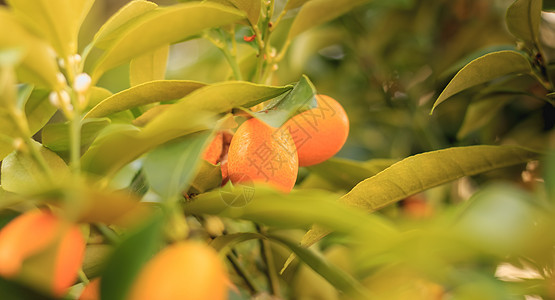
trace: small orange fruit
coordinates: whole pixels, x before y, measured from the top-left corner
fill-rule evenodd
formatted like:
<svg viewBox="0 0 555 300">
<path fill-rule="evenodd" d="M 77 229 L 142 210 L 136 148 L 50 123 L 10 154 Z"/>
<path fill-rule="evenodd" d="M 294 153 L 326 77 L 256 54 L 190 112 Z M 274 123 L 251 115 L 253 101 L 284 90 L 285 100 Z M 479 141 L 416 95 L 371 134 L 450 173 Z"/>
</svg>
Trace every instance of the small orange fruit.
<svg viewBox="0 0 555 300">
<path fill-rule="evenodd" d="M 295 183 L 298 171 L 298 160 L 294 142 L 289 131 L 283 128 L 274 128 L 255 118 L 251 118 L 240 125 L 232 138 L 228 153 L 227 171 L 229 175 L 229 179 L 234 183 L 238 183 L 246 181 L 261 182 L 267 183 L 285 192 L 290 192 Z"/>
<path fill-rule="evenodd" d="M 81 294 L 78 300 L 99 300 L 100 298 L 100 278 L 98 277 L 89 282 L 85 287 L 81 293 Z"/>
<path fill-rule="evenodd" d="M 41 270 L 52 274 L 45 277 L 48 281 L 48 288 L 55 296 L 62 296 L 76 280 L 78 271 L 83 260 L 86 243 L 78 226 L 62 219 L 46 211 L 30 211 L 17 217 L 0 230 L 0 276 L 11 278 L 18 276 L 26 259 L 39 254 L 51 247 L 55 247 L 54 257 L 48 259 L 53 261 L 53 270 Z"/>
<path fill-rule="evenodd" d="M 223 263 L 214 249 L 204 244 L 196 242 L 179 242 L 165 248 L 146 264 L 138 276 L 132 287 L 129 299 L 134 300 L 157 300 L 176 299 L 199 300 L 227 300 L 229 283 Z"/>
<path fill-rule="evenodd" d="M 205 160 L 215 165 L 219 162 L 222 153 L 223 147 L 223 133 L 220 132 L 216 134 L 216 135 L 208 146 L 204 151 L 202 156 L 204 160 Z"/>
<path fill-rule="evenodd" d="M 293 137 L 297 149 L 299 164 L 301 166 L 309 166 L 320 163 L 332 157 L 342 148 L 347 138 L 349 130 L 349 122 L 347 114 L 341 105 L 334 99 L 325 95 L 316 95 L 317 107 L 303 112 L 294 116 L 283 125 L 288 129 Z"/>
</svg>

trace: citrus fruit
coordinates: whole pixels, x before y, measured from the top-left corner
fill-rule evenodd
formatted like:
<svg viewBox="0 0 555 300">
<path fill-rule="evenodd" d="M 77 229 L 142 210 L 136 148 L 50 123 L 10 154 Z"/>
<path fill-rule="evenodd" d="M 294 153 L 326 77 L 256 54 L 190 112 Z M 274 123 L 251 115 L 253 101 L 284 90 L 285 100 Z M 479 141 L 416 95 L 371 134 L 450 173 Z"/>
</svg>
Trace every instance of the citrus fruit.
<svg viewBox="0 0 555 300">
<path fill-rule="evenodd" d="M 261 182 L 269 184 L 285 192 L 290 192 L 295 183 L 298 170 L 298 160 L 294 143 L 290 133 L 284 128 L 275 128 L 270 126 L 256 118 L 251 118 L 240 125 L 232 138 L 228 153 L 227 171 L 229 175 L 229 179 L 234 183 L 239 183 L 246 180 L 256 182 Z"/>
<path fill-rule="evenodd" d="M 199 300 L 220 300 L 227 299 L 229 283 L 223 263 L 214 249 L 204 244 L 196 242 L 179 242 L 163 249 L 143 267 L 132 287 L 129 299 L 134 300 L 157 300 L 176 299 Z"/>
<path fill-rule="evenodd" d="M 202 156 L 204 160 L 205 160 L 215 165 L 219 162 L 222 153 L 223 145 L 223 133 L 219 132 L 221 133 L 217 133 L 208 146 L 204 151 Z"/>
<path fill-rule="evenodd" d="M 98 277 L 89 282 L 85 287 L 81 293 L 81 294 L 78 300 L 99 300 L 100 298 L 100 278 Z"/>
<path fill-rule="evenodd" d="M 334 99 L 325 95 L 316 95 L 318 106 L 298 114 L 294 116 L 285 123 L 283 127 L 288 128 L 292 135 L 296 145 L 299 163 L 299 166 L 309 166 L 320 163 L 334 156 L 343 146 L 347 138 L 349 130 L 349 122 L 347 114 L 341 105 Z"/>
</svg>

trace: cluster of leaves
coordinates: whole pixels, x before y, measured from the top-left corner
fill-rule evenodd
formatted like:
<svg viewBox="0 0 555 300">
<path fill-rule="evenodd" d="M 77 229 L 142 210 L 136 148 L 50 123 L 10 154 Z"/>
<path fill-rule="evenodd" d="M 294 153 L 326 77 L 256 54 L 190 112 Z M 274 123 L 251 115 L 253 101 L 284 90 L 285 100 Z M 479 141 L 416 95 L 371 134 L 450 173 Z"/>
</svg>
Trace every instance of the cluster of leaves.
<svg viewBox="0 0 555 300">
<path fill-rule="evenodd" d="M 286 63 L 303 65 L 310 55 L 288 56 L 287 52 L 316 51 L 345 38 L 335 27 L 308 31 L 362 6 L 370 13 L 386 6 L 414 7 L 411 1 L 376 1 L 364 7 L 366 0 L 252 1 L 228 0 L 178 3 L 164 8 L 145 0 L 132 0 L 104 23 L 89 42 L 77 41 L 80 28 L 95 0 L 9 0 L 9 8 L 0 7 L 0 28 L 11 29 L 0 34 L 0 157 L 2 161 L 0 203 L 3 224 L 19 212 L 35 206 L 50 206 L 70 220 L 82 223 L 89 240 L 81 281 L 72 292 L 78 293 L 87 278 L 102 277 L 101 299 L 123 299 L 144 263 L 165 244 L 184 239 L 201 239 L 211 244 L 229 262 L 231 277 L 238 290 L 232 297 L 243 298 L 268 293 L 285 298 L 302 297 L 401 299 L 410 292 L 414 299 L 426 299 L 446 293 L 457 299 L 510 299 L 526 293 L 552 297 L 553 241 L 554 158 L 545 169 L 544 184 L 530 192 L 505 183 L 486 187 L 462 204 L 451 207 L 424 222 L 405 222 L 387 215 L 393 204 L 408 197 L 462 178 L 541 159 L 553 131 L 550 127 L 531 151 L 516 145 L 482 145 L 436 149 L 402 159 L 374 159 L 364 162 L 336 158 L 304 170 L 294 191 L 288 195 L 260 186 L 245 205 L 229 205 L 221 195 L 242 193 L 230 184 L 221 187 L 220 166 L 205 162 L 200 157 L 215 131 L 236 127 L 235 119 L 246 113 L 261 117 L 248 109 L 257 105 L 268 112 L 261 118 L 277 127 L 306 104 L 311 105 L 316 86 Z M 469 61 L 450 81 L 431 108 L 472 88 L 481 88 L 468 107 L 463 125 L 458 134 L 461 139 L 479 128 L 516 95 L 525 95 L 552 108 L 552 66 L 542 46 L 540 35 L 542 1 L 518 0 L 507 10 L 507 25 L 519 42 L 518 49 L 495 51 Z M 210 41 L 226 68 L 205 83 L 185 76 L 166 80 L 166 64 L 175 44 Z M 495 269 L 503 262 L 535 268 L 540 278 L 516 283 L 504 281 L 495 276 Z M 120 66 L 128 67 L 128 86 L 114 93 L 101 86 L 107 76 Z M 7 297 L 22 299 L 32 292 L 26 287 L 1 279 L 0 288 Z M 80 86 L 84 73 L 91 78 L 85 89 Z M 196 195 L 186 200 L 183 193 Z M 319 247 L 307 248 L 320 241 Z"/>
</svg>

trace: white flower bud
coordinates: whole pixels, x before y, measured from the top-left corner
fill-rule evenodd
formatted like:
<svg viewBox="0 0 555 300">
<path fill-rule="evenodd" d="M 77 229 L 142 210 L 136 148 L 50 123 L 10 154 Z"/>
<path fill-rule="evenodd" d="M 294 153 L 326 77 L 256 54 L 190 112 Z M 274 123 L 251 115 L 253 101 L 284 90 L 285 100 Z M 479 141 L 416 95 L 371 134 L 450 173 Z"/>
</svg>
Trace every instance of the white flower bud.
<svg viewBox="0 0 555 300">
<path fill-rule="evenodd" d="M 84 94 L 89 88 L 91 84 L 91 78 L 88 74 L 84 73 L 81 73 L 75 77 L 75 81 L 74 82 L 73 87 L 76 92 L 80 94 Z"/>
<path fill-rule="evenodd" d="M 54 107 L 59 108 L 60 108 L 60 103 L 59 98 L 57 92 L 53 91 L 49 94 L 49 101 Z"/>
<path fill-rule="evenodd" d="M 67 106 L 71 106 L 71 100 L 70 96 L 67 91 L 63 90 L 62 90 L 57 93 L 59 93 L 59 97 L 61 97 L 61 103 Z"/>
<path fill-rule="evenodd" d="M 67 82 L 65 76 L 61 73 L 57 73 L 57 79 L 58 83 L 62 86 L 65 86 Z"/>
<path fill-rule="evenodd" d="M 13 148 L 17 151 L 22 152 L 26 150 L 25 143 L 22 138 L 15 138 L 12 143 Z"/>
</svg>

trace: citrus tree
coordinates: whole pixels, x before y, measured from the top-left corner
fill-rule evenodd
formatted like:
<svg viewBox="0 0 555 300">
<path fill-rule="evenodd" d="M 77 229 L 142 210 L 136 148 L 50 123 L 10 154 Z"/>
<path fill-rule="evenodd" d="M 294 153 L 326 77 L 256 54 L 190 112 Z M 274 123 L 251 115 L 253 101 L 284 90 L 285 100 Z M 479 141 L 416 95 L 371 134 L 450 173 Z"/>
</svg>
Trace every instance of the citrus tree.
<svg viewBox="0 0 555 300">
<path fill-rule="evenodd" d="M 3 299 L 522 299 L 526 295 L 555 298 L 553 275 L 555 159 L 553 155 L 553 52 L 549 43 L 551 1 L 517 0 L 504 7 L 464 1 L 439 4 L 434 1 L 296 0 L 245 1 L 241 0 L 179 1 L 161 5 L 145 0 L 128 1 L 94 30 L 95 0 L 9 0 L 0 9 L 0 143 L 0 291 Z M 469 25 L 475 17 L 482 26 L 505 20 L 510 35 L 504 29 L 488 31 Z M 498 38 L 480 40 L 482 34 Z"/>
</svg>

